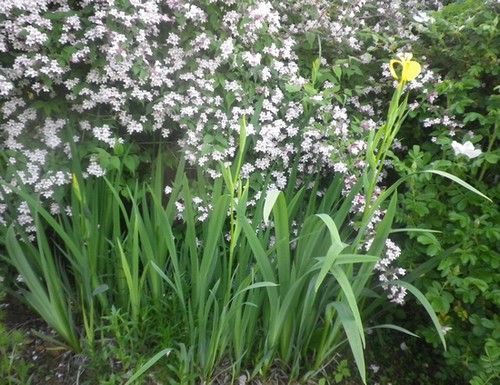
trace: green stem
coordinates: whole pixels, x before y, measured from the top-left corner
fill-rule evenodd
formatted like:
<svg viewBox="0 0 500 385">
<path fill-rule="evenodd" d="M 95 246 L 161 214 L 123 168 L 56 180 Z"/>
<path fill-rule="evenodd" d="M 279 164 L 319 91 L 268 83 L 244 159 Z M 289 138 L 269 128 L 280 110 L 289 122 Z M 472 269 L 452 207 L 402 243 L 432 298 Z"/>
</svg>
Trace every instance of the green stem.
<svg viewBox="0 0 500 385">
<path fill-rule="evenodd" d="M 400 101 L 403 89 L 406 82 L 401 81 L 396 90 L 391 101 L 386 123 L 381 129 L 380 137 L 377 133 L 370 144 L 374 153 L 376 152 L 375 161 L 373 165 L 370 165 L 371 170 L 367 172 L 368 186 L 366 197 L 366 208 L 363 215 L 363 223 L 368 220 L 373 211 L 371 208 L 371 203 L 377 182 L 383 168 L 383 163 L 392 144 L 402 122 L 405 116 L 397 116 L 401 106 L 399 102 Z M 379 145 L 380 138 L 383 142 Z"/>
<path fill-rule="evenodd" d="M 495 123 L 494 130 L 492 135 L 490 135 L 488 147 L 486 152 L 489 153 L 492 149 L 496 139 L 498 124 L 498 119 Z M 478 180 L 481 181 L 484 177 L 485 173 L 489 167 L 489 163 L 485 161 L 483 164 Z"/>
<path fill-rule="evenodd" d="M 235 251 L 238 235 L 237 223 L 233 212 L 237 209 L 235 201 L 235 188 L 238 188 L 238 205 L 242 201 L 243 195 L 242 181 L 240 178 L 240 172 L 244 157 L 246 142 L 246 118 L 244 115 L 241 120 L 240 129 L 239 148 L 239 152 L 236 160 L 236 164 L 234 172 L 234 177 L 232 174 L 228 176 L 232 185 L 227 187 L 231 188 L 230 195 L 231 195 L 230 206 L 230 237 L 231 235 L 229 250 L 229 258 L 227 276 L 228 282 L 232 281 L 233 273 L 233 268 L 235 255 Z M 232 285 L 227 285 L 228 288 L 227 297 L 228 302 Z"/>
</svg>

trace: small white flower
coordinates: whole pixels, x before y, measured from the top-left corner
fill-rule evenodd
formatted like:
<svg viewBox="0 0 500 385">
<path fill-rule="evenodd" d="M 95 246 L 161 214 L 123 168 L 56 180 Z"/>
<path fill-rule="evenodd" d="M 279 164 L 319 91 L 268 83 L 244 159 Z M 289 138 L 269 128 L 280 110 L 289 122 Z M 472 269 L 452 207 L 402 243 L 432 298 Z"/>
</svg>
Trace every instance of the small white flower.
<svg viewBox="0 0 500 385">
<path fill-rule="evenodd" d="M 465 142 L 463 145 L 455 141 L 454 140 L 451 144 L 452 147 L 456 156 L 460 155 L 464 155 L 468 157 L 470 159 L 472 159 L 479 156 L 482 152 L 480 149 L 475 149 L 473 144 L 469 141 Z"/>
<path fill-rule="evenodd" d="M 177 201 L 176 200 L 175 205 L 177 209 L 178 213 L 182 213 L 183 212 L 185 208 L 184 204 L 180 203 L 182 202 Z"/>
<path fill-rule="evenodd" d="M 434 19 L 424 12 L 418 12 L 417 14 L 413 15 L 413 19 L 418 23 L 423 24 L 432 24 L 434 21 Z"/>
</svg>

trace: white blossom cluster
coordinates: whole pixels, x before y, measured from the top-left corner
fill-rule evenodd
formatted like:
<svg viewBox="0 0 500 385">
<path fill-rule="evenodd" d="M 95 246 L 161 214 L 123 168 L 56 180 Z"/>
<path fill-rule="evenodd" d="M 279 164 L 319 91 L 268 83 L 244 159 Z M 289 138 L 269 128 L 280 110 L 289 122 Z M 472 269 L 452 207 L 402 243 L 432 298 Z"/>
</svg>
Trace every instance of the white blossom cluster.
<svg viewBox="0 0 500 385">
<path fill-rule="evenodd" d="M 385 242 L 385 246 L 383 256 L 375 265 L 375 269 L 378 273 L 378 279 L 382 284 L 382 288 L 387 291 L 387 298 L 393 302 L 403 306 L 407 292 L 405 288 L 393 283 L 391 285 L 390 281 L 397 281 L 406 274 L 406 270 L 397 266 L 397 259 L 401 254 L 401 250 L 389 237 Z M 376 209 L 371 217 L 366 229 L 366 237 L 364 243 L 360 248 L 369 251 L 376 233 L 376 225 L 382 221 L 386 213 L 385 210 Z M 356 213 L 363 212 L 366 208 L 366 200 L 363 194 L 357 194 L 354 198 L 350 209 L 351 213 Z M 378 197 L 382 191 L 376 187 L 372 199 L 372 204 Z M 355 222 L 350 224 L 356 229 Z"/>
<path fill-rule="evenodd" d="M 395 262 L 401 253 L 400 249 L 394 242 L 387 238 L 385 248 L 385 256 L 375 265 L 375 269 L 379 272 L 379 281 L 382 282 L 382 287 L 389 292 L 387 296 L 391 301 L 401 305 L 404 304 L 404 300 L 407 293 L 406 288 L 393 284 L 391 285 L 386 282 L 392 281 L 396 281 L 406 274 L 406 270 L 395 265 Z"/>
<path fill-rule="evenodd" d="M 415 36 L 408 27 L 408 20 L 415 21 L 414 16 L 424 13 L 419 10 L 437 9 L 443 6 L 442 2 L 438 0 L 360 0 L 356 1 L 344 0 L 337 1 L 325 0 L 303 0 L 293 2 L 292 8 L 296 15 L 300 15 L 299 20 L 292 27 L 295 32 L 322 31 L 328 31 L 328 37 L 337 43 L 358 51 L 363 51 L 364 43 L 359 37 L 359 33 L 369 29 L 374 32 L 387 33 L 393 36 L 399 35 L 400 39 L 416 40 Z M 282 3 L 283 8 L 289 4 Z M 411 11 L 410 16 L 405 12 Z"/>
</svg>

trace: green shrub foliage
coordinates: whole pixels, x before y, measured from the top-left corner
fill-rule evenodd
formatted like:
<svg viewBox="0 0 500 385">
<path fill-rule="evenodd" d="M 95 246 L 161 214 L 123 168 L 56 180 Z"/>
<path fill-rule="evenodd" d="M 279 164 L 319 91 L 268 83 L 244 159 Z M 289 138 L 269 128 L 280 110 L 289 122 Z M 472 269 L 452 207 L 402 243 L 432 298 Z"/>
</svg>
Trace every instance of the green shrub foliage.
<svg viewBox="0 0 500 385">
<path fill-rule="evenodd" d="M 491 355 L 499 354 L 496 342 L 500 339 L 500 320 L 498 313 L 500 302 L 500 255 L 498 247 L 500 242 L 499 181 L 500 98 L 498 84 L 500 42 L 498 38 L 498 3 L 471 0 L 454 3 L 431 15 L 432 21 L 422 30 L 421 43 L 414 45 L 414 49 L 427 57 L 433 68 L 437 68 L 443 79 L 432 94 L 410 113 L 414 117 L 407 131 L 403 128 L 404 141 L 410 148 L 408 155 L 394 166 L 403 175 L 431 167 L 447 171 L 467 181 L 490 197 L 494 202 L 481 200 L 446 181 L 431 179 L 423 175 L 410 177 L 407 191 L 401 194 L 399 221 L 406 226 L 440 230 L 440 234 L 416 234 L 405 242 L 403 249 L 404 260 L 410 269 L 430 259 L 436 259 L 437 270 L 428 273 L 417 283 L 432 303 L 448 333 L 449 351 L 445 353 L 447 364 L 442 370 L 444 376 L 456 380 L 475 378 L 473 383 L 479 383 L 479 377 L 492 384 L 498 381 L 499 372 L 486 365 L 485 352 Z M 457 245 L 456 249 L 444 258 L 439 257 L 446 250 Z M 429 333 L 425 333 L 429 340 L 435 340 Z M 483 376 L 485 370 L 489 370 L 489 375 Z"/>
</svg>

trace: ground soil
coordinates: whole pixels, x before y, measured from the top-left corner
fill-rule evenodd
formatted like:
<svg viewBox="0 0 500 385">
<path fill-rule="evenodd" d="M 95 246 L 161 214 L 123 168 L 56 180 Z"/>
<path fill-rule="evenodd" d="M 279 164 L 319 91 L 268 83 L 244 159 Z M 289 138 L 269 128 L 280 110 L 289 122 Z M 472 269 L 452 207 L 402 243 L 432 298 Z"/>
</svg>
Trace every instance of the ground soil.
<svg viewBox="0 0 500 385">
<path fill-rule="evenodd" d="M 78 379 L 82 372 L 82 359 L 66 348 L 55 343 L 51 339 L 56 337 L 54 333 L 48 328 L 43 320 L 29 308 L 14 297 L 9 297 L 3 301 L 2 311 L 3 315 L 3 323 L 7 331 L 19 330 L 25 334 L 24 343 L 22 349 L 22 359 L 31 366 L 30 375 L 31 373 L 30 385 L 60 385 L 79 384 Z"/>
</svg>

